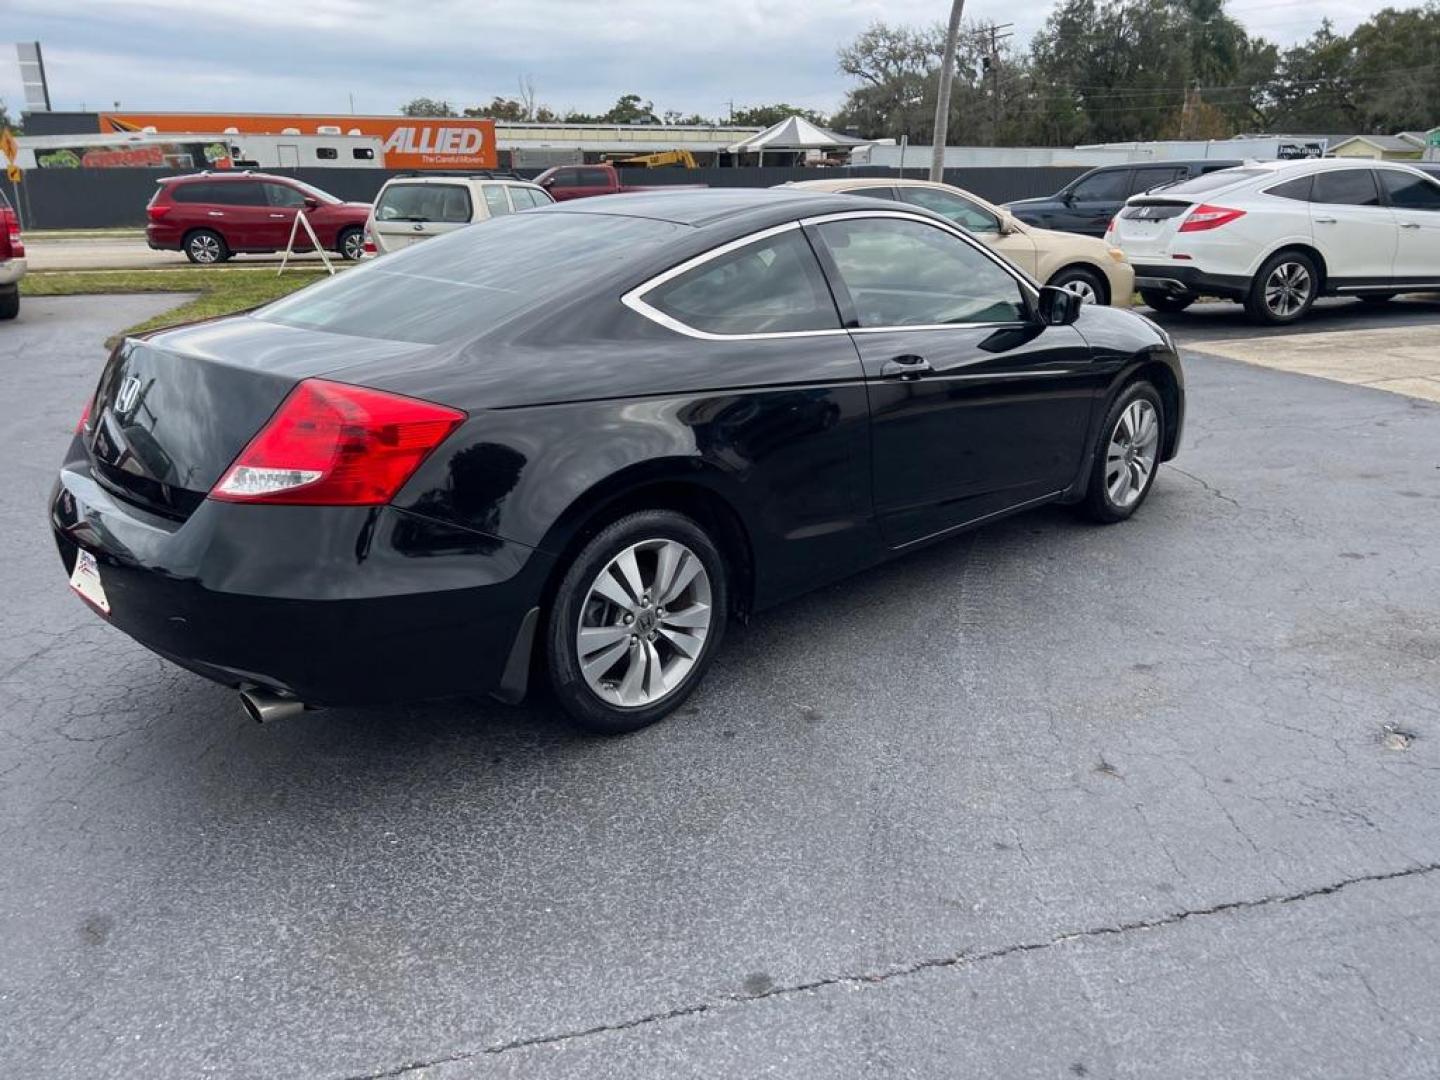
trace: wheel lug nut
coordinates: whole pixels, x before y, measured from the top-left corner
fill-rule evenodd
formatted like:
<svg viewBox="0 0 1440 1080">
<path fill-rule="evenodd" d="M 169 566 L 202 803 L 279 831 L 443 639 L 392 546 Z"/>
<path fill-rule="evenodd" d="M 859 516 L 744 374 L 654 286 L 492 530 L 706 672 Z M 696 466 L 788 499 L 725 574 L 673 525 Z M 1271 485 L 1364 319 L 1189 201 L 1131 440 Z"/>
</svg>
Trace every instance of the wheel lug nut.
<svg viewBox="0 0 1440 1080">
<path fill-rule="evenodd" d="M 638 645 L 639 639 L 638 635 L 632 635 L 630 638 L 630 644 L 633 646 Z"/>
<path fill-rule="evenodd" d="M 623 621 L 625 625 L 629 625 L 633 623 L 635 617 L 631 614 L 628 613 L 624 615 Z"/>
</svg>

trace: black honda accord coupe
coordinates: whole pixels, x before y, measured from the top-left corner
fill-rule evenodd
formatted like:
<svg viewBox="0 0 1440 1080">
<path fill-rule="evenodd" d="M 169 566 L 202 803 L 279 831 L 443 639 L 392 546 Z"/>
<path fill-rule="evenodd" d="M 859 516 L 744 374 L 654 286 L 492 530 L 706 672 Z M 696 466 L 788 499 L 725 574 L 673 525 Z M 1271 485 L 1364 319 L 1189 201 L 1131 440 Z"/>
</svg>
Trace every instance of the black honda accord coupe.
<svg viewBox="0 0 1440 1080">
<path fill-rule="evenodd" d="M 1037 285 L 947 221 L 915 208 L 781 189 L 629 194 L 571 202 L 508 216 L 371 262 L 252 313 L 124 341 L 112 354 L 66 454 L 50 505 L 52 526 L 72 588 L 111 623 L 160 655 L 241 692 L 251 714 L 266 720 L 310 706 L 377 703 L 487 692 L 513 702 L 542 680 L 577 723 L 602 733 L 634 730 L 666 716 L 696 687 L 731 621 L 968 527 L 1047 502 L 1074 503 L 1102 523 L 1128 518 L 1147 497 L 1159 463 L 1175 455 L 1184 413 L 1183 377 L 1172 341 L 1147 319 Z"/>
</svg>

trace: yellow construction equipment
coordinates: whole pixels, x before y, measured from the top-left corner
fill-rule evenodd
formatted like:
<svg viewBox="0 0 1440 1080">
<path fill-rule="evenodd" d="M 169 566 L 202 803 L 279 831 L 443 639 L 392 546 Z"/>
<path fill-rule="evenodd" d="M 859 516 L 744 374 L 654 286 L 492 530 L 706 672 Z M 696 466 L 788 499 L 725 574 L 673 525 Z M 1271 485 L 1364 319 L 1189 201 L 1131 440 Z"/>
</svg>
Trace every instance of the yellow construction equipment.
<svg viewBox="0 0 1440 1080">
<path fill-rule="evenodd" d="M 678 167 L 693 169 L 700 167 L 694 156 L 689 150 L 674 150 L 612 159 L 611 163 L 623 167 L 641 167 L 645 168 Z"/>
</svg>

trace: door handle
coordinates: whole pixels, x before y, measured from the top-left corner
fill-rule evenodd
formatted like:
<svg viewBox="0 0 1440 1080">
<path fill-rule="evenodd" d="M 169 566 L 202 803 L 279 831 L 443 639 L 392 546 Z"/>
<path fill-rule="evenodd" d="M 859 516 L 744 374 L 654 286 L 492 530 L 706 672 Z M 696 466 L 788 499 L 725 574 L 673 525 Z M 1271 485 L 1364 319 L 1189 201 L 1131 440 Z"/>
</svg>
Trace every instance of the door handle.
<svg viewBox="0 0 1440 1080">
<path fill-rule="evenodd" d="M 268 217 L 275 219 L 283 219 L 287 216 L 282 213 L 271 213 Z"/>
<path fill-rule="evenodd" d="M 208 212 L 208 216 L 219 217 L 224 216 L 224 213 L 220 211 L 215 211 L 213 210 Z"/>
<path fill-rule="evenodd" d="M 1331 217 L 1317 217 L 1313 219 L 1316 224 L 1335 224 L 1338 219 Z"/>
<path fill-rule="evenodd" d="M 1402 222 L 1400 227 L 1406 229 L 1417 229 L 1421 228 L 1420 224 L 1412 222 Z"/>
<path fill-rule="evenodd" d="M 923 374 L 933 371 L 928 361 L 922 356 L 914 354 L 902 354 L 884 362 L 880 373 L 882 378 L 897 378 L 908 381 L 917 379 Z"/>
</svg>

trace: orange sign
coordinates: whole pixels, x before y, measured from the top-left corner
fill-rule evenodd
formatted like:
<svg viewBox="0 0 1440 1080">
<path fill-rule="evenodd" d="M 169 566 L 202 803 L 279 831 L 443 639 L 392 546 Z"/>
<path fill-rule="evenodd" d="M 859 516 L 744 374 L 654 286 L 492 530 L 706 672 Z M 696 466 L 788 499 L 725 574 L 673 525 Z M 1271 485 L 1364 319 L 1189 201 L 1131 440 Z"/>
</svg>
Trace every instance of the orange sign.
<svg viewBox="0 0 1440 1080">
<path fill-rule="evenodd" d="M 101 112 L 99 119 L 102 133 L 142 131 L 152 127 L 156 132 L 215 135 L 233 129 L 242 134 L 278 136 L 298 134 L 308 136 L 357 134 L 380 139 L 384 143 L 385 167 L 393 169 L 447 169 L 496 168 L 498 161 L 493 119 L 429 118 L 386 116 L 160 113 Z"/>
</svg>

